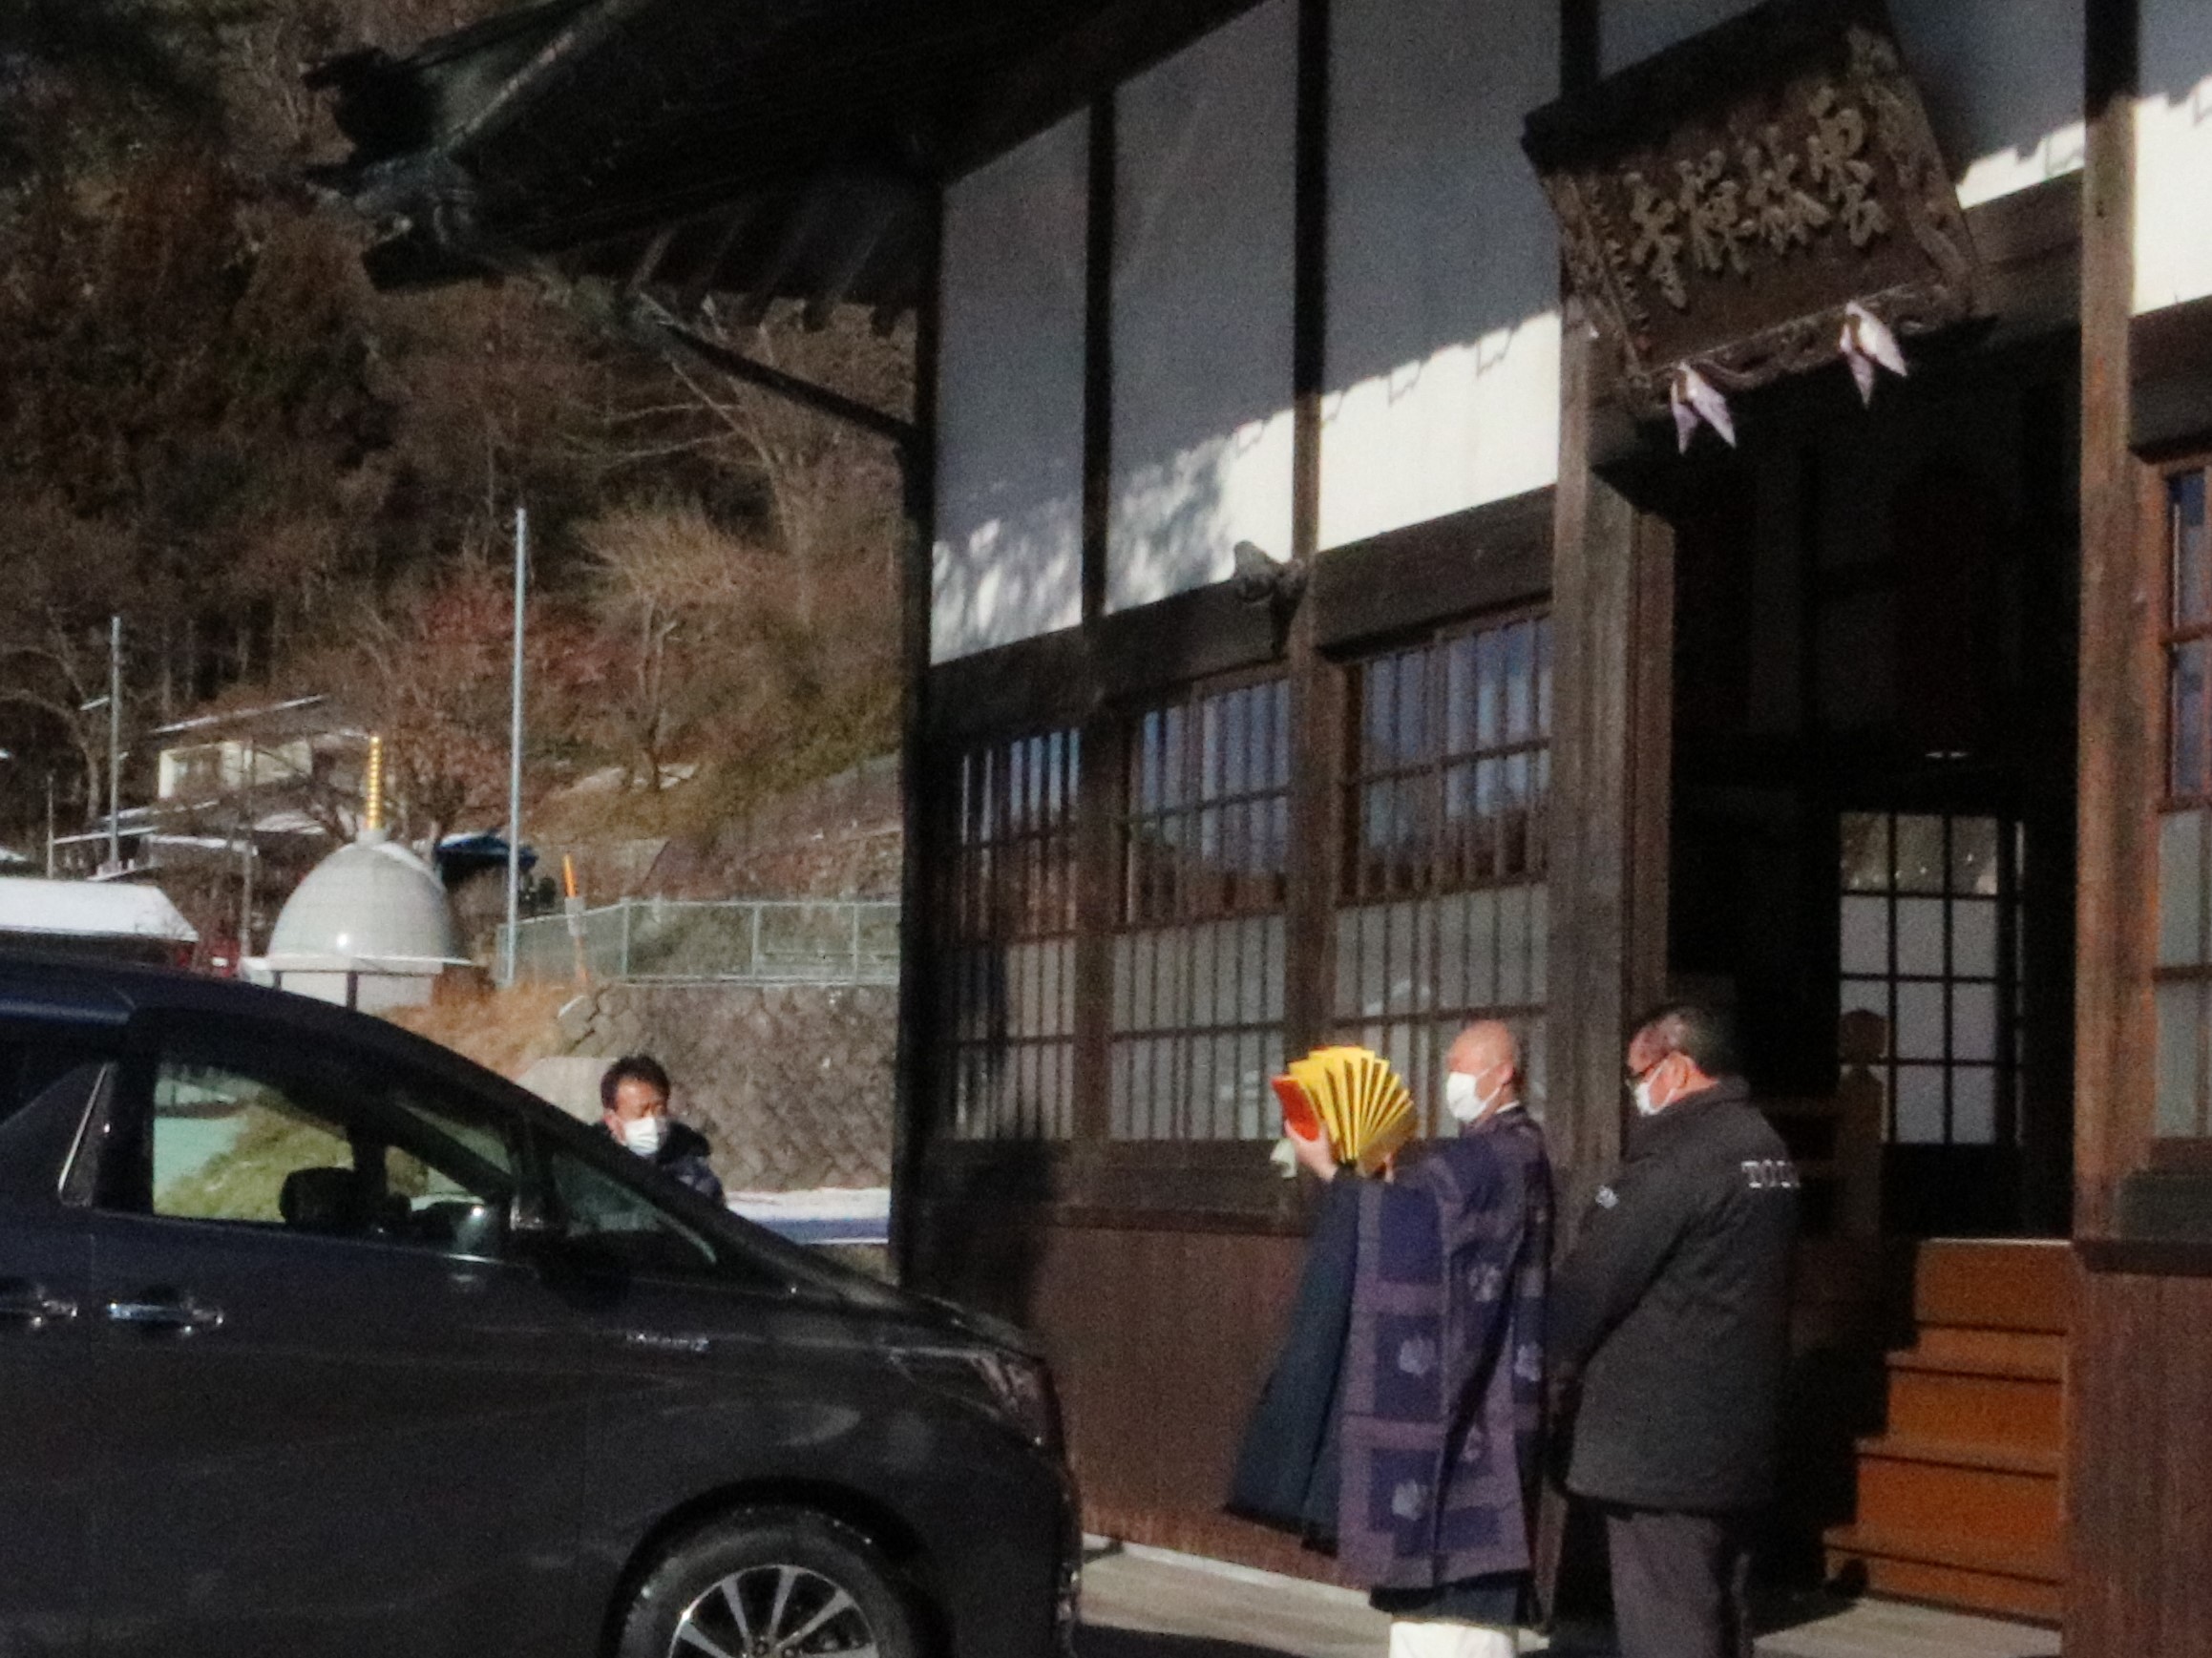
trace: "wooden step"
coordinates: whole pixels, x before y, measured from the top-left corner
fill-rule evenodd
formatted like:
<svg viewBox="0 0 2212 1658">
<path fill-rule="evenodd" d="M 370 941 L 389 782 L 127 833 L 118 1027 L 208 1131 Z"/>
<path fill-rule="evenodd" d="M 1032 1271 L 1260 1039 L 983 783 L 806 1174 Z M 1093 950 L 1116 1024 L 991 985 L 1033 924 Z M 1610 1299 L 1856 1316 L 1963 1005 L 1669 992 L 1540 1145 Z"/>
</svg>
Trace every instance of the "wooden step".
<svg viewBox="0 0 2212 1658">
<path fill-rule="evenodd" d="M 1946 1533 L 1890 1530 L 1856 1524 L 1832 1530 L 1824 1538 L 1830 1575 L 1863 1576 L 1864 1587 L 1876 1593 L 2044 1622 L 2055 1622 L 2060 1615 L 2064 1564 L 2056 1547 L 1993 1549 L 1978 1541 Z"/>
<path fill-rule="evenodd" d="M 1861 1527 L 1879 1533 L 1968 1539 L 1997 1554 L 2018 1549 L 2049 1552 L 2058 1548 L 2061 1522 L 2058 1454 L 1991 1446 L 1907 1439 L 1888 1436 L 1860 1442 L 1855 1520 Z"/>
<path fill-rule="evenodd" d="M 2016 1447 L 1970 1440 L 1953 1440 L 1915 1438 L 1894 1432 L 1858 1439 L 1857 1447 L 1861 1461 L 1883 1461 L 2056 1480 L 2061 1472 L 2063 1458 L 2061 1451 Z"/>
<path fill-rule="evenodd" d="M 1954 1533 L 1892 1529 L 1858 1524 L 1831 1527 L 1824 1535 L 1825 1545 L 1832 1553 L 1916 1562 L 1983 1574 L 2054 1585 L 2063 1581 L 2065 1564 L 2057 1548 L 1993 1547 L 1977 1540 Z"/>
<path fill-rule="evenodd" d="M 2073 1271 L 2071 1247 L 2063 1241 L 1979 1242 L 1937 1241 L 1922 1245 L 1915 1261 L 1913 1307 L 1917 1325 L 2063 1334 L 2069 1327 Z"/>
<path fill-rule="evenodd" d="M 1912 1443 L 1981 1446 L 2058 1457 L 2064 1447 L 2063 1395 L 2055 1381 L 1955 1370 L 1892 1365 L 1888 1378 L 1885 1437 Z"/>
<path fill-rule="evenodd" d="M 1889 1352 L 1885 1361 L 1892 1371 L 1995 1377 L 2057 1384 L 2064 1378 L 2065 1337 L 2048 1333 L 1967 1329 L 1938 1326 L 1921 1330 L 1913 1347 Z"/>
</svg>

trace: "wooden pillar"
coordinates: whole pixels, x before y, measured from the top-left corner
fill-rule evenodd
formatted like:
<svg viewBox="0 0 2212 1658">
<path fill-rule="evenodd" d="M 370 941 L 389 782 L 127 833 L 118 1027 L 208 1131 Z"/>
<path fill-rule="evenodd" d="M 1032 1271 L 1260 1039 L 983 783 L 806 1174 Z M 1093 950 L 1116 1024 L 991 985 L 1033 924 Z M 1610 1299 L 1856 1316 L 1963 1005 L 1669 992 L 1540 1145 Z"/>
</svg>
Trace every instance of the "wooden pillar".
<svg viewBox="0 0 2212 1658">
<path fill-rule="evenodd" d="M 1547 1128 L 1570 1220 L 1619 1151 L 1623 1103 L 1621 1070 L 1629 1024 L 1638 1008 L 1664 994 L 1673 622 L 1672 535 L 1663 522 L 1647 518 L 1588 465 L 1593 404 L 1592 357 L 1598 349 L 1569 302 L 1563 347 L 1561 470 L 1555 500 L 1552 612 L 1554 653 L 1553 796 L 1549 866 L 1549 1040 Z"/>
<path fill-rule="evenodd" d="M 1295 762 L 1292 777 L 1291 879 L 1287 900 L 1286 1038 L 1289 1053 L 1298 1054 L 1325 1039 L 1334 1017 L 1335 913 L 1343 823 L 1344 672 L 1319 650 L 1312 605 L 1301 605 L 1293 619 L 1288 643 Z M 1321 403 L 1325 388 L 1330 12 L 1328 0 L 1300 0 L 1296 178 L 1293 556 L 1310 569 L 1319 551 Z"/>
<path fill-rule="evenodd" d="M 932 876 L 940 791 L 930 774 L 927 701 L 932 656 L 937 477 L 937 441 L 944 199 L 939 190 L 929 206 L 926 281 L 917 310 L 914 401 L 916 436 L 899 448 L 905 523 L 900 590 L 903 698 L 901 741 L 902 859 L 898 1023 L 894 1083 L 891 1259 L 899 1281 L 907 1282 L 916 1265 L 916 1210 L 924 1154 L 939 1108 L 934 954 L 937 891 Z"/>
<path fill-rule="evenodd" d="M 2078 753 L 2075 1054 L 2075 1234 L 2096 1237 L 2111 1231 L 2116 1184 L 2147 1159 L 2156 1035 L 2152 979 L 2157 892 L 2157 803 L 2161 792 L 2164 713 L 2159 622 L 2167 577 L 2155 480 L 2130 449 L 2130 324 L 2133 312 L 2135 113 L 2138 26 L 2135 0 L 2094 0 L 2088 17 L 2088 129 L 2082 220 L 2081 592 Z"/>
<path fill-rule="evenodd" d="M 1075 947 L 1074 1141 L 1078 1162 L 1094 1162 L 1111 1136 L 1111 1052 L 1115 939 L 1123 904 L 1120 817 L 1127 764 L 1123 724 L 1112 709 L 1097 708 L 1081 727 L 1081 768 L 1077 805 L 1077 939 Z M 1091 104 L 1088 129 L 1081 625 L 1094 641 L 1106 610 L 1112 484 L 1112 285 L 1118 195 L 1117 102 L 1111 90 Z"/>
</svg>

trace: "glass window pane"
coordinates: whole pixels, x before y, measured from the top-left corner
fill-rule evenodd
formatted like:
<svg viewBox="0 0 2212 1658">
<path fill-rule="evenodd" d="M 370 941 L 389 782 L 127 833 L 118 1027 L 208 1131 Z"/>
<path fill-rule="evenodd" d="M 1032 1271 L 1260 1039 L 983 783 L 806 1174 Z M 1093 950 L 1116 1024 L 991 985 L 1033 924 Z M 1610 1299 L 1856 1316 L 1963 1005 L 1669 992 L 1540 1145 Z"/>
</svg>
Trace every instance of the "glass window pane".
<svg viewBox="0 0 2212 1658">
<path fill-rule="evenodd" d="M 1951 905 L 1952 947 L 1952 972 L 1955 976 L 1995 978 L 1998 971 L 1998 935 L 1999 907 L 1995 901 L 1961 900 Z"/>
<path fill-rule="evenodd" d="M 1529 1000 L 1531 950 L 1530 932 L 1532 918 L 1529 889 L 1522 887 L 1507 889 L 1499 894 L 1499 965 L 1498 999 L 1502 1005 L 1520 1005 Z"/>
<path fill-rule="evenodd" d="M 713 1269 L 717 1253 L 706 1239 L 625 1185 L 571 1154 L 554 1151 L 547 1160 L 561 1208 L 567 1243 L 636 1270 L 698 1272 Z"/>
<path fill-rule="evenodd" d="M 1469 898 L 1467 935 L 1468 960 L 1468 1004 L 1477 1007 L 1499 1005 L 1497 950 L 1499 893 L 1493 890 L 1475 892 Z"/>
<path fill-rule="evenodd" d="M 1548 738 L 1552 727 L 1552 686 L 1553 671 L 1550 619 L 1547 616 L 1538 619 L 1536 640 L 1538 688 L 1538 710 L 1537 726 L 1539 735 Z"/>
<path fill-rule="evenodd" d="M 1848 897 L 1843 900 L 1841 965 L 1844 974 L 1885 975 L 1889 972 L 1889 900 L 1878 897 Z"/>
<path fill-rule="evenodd" d="M 1999 824 L 1992 818 L 1958 818 L 1951 825 L 1951 892 L 1990 897 L 1997 895 L 2000 871 L 1998 865 Z"/>
<path fill-rule="evenodd" d="M 1539 1005 L 1548 1001 L 1548 887 L 1539 883 L 1529 888 L 1531 965 L 1529 989 L 1527 1000 L 1530 1005 Z"/>
<path fill-rule="evenodd" d="M 1507 742 L 1525 742 L 1532 733 L 1535 712 L 1533 626 L 1524 622 L 1505 629 L 1506 697 L 1506 735 Z"/>
<path fill-rule="evenodd" d="M 2207 532 L 2205 474 L 2195 471 L 2174 480 L 2171 489 L 2174 521 L 2175 569 L 2173 601 L 2174 620 L 2178 626 L 2187 626 L 2212 619 L 2212 573 L 2207 567 L 2212 551 Z"/>
<path fill-rule="evenodd" d="M 1494 747 L 1502 742 L 1505 712 L 1505 654 L 1502 637 L 1494 630 L 1477 635 L 1477 741 L 1482 747 Z"/>
<path fill-rule="evenodd" d="M 1855 892 L 1881 892 L 1889 890 L 1892 870 L 1889 844 L 1889 820 L 1885 814 L 1847 813 L 1842 819 L 1842 874 L 1843 891 Z"/>
<path fill-rule="evenodd" d="M 2172 652 L 2170 734 L 2171 759 L 2170 790 L 2178 797 L 2196 797 L 2207 793 L 2206 769 L 2205 691 L 2207 671 L 2212 668 L 2212 644 L 2200 640 L 2179 646 Z"/>
<path fill-rule="evenodd" d="M 1936 893 L 1945 891 L 1946 862 L 1942 817 L 1902 816 L 1895 820 L 1894 874 L 1897 888 L 1900 892 Z"/>
<path fill-rule="evenodd" d="M 1903 975 L 1935 976 L 1944 973 L 1944 938 L 1946 905 L 1941 898 L 1914 899 L 1900 899 L 1897 904 L 1897 972 Z"/>
<path fill-rule="evenodd" d="M 2160 821 L 2159 870 L 2160 929 L 2159 961 L 2163 966 L 2202 964 L 2206 959 L 2203 913 L 2204 880 L 2203 867 L 2205 813 L 2192 810 L 2165 814 Z"/>
<path fill-rule="evenodd" d="M 1952 1072 L 1951 1143 L 1957 1144 L 1989 1145 L 1997 1144 L 1996 1102 L 1996 1073 L 1991 1068 L 1964 1067 Z"/>
<path fill-rule="evenodd" d="M 1897 1074 L 1892 1140 L 1908 1144 L 1939 1144 L 1945 1143 L 1944 1071 L 1938 1066 L 1899 1066 Z"/>
<path fill-rule="evenodd" d="M 357 1178 L 352 1148 L 342 1129 L 326 1116 L 295 1101 L 289 1088 L 213 1065 L 164 1060 L 157 1076 L 150 1126 L 153 1212 L 165 1217 L 284 1224 L 287 1194 L 318 1188 L 317 1211 L 370 1198 Z M 367 1230 L 370 1217 L 364 1211 L 355 1226 L 314 1225 L 310 1230 Z"/>
<path fill-rule="evenodd" d="M 1443 740 L 1444 753 L 1463 756 L 1473 748 L 1476 735 L 1476 644 L 1473 638 L 1462 637 L 1445 645 L 1446 710 Z"/>
<path fill-rule="evenodd" d="M 2204 1132 L 2201 1103 L 2201 1081 L 2200 1054 L 2202 1043 L 2204 1014 L 2202 990 L 2199 983 L 2184 981 L 2160 984 L 2156 991 L 2158 1024 L 2156 1130 L 2160 1137 L 2192 1138 Z"/>
<path fill-rule="evenodd" d="M 1952 1024 L 1950 1039 L 1950 1058 L 1963 1060 L 1994 1061 L 1998 1056 L 1998 1016 L 1997 994 L 1995 985 L 1956 984 L 1952 989 Z"/>
<path fill-rule="evenodd" d="M 1907 1060 L 1941 1060 L 1947 1057 L 1945 1026 L 1945 990 L 1941 984 L 1907 983 L 1898 986 L 1895 1049 L 1899 1058 Z"/>
<path fill-rule="evenodd" d="M 1890 1030 L 1886 985 L 1865 981 L 1846 981 L 1843 990 L 1843 1004 L 1839 1020 L 1839 1059 L 1844 1067 L 1873 1066 L 1890 1057 Z"/>
</svg>

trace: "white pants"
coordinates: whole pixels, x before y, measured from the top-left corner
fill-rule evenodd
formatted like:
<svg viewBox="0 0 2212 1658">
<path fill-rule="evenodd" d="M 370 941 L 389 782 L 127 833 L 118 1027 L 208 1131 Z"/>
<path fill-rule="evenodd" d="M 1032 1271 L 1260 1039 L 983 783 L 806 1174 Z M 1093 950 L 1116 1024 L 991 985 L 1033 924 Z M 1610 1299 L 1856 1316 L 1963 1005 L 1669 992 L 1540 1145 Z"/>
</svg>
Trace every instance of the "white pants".
<svg viewBox="0 0 2212 1658">
<path fill-rule="evenodd" d="M 1514 1658 L 1518 1648 L 1514 1630 L 1457 1622 L 1399 1619 L 1391 1623 L 1389 1658 Z"/>
</svg>

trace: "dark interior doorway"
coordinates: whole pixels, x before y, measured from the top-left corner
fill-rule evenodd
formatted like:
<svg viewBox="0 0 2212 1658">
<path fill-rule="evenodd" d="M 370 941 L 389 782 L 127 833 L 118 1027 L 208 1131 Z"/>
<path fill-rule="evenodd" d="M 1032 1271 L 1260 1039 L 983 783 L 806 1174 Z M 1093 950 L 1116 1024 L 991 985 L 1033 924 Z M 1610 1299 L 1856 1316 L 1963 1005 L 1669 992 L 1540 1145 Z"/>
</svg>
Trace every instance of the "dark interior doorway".
<svg viewBox="0 0 2212 1658">
<path fill-rule="evenodd" d="M 1690 457 L 1652 467 L 1642 501 L 1675 525 L 1677 584 L 1670 958 L 1677 985 L 1735 1008 L 1752 1074 L 1806 1164 L 1809 1228 L 1899 1237 L 2063 1235 L 2070 1187 L 2077 524 L 2075 358 L 2070 338 L 1997 351 L 1928 351 L 1908 383 L 1885 382 L 1869 411 L 1839 370 L 1744 400 L 1737 452 L 1703 438 Z"/>
</svg>

